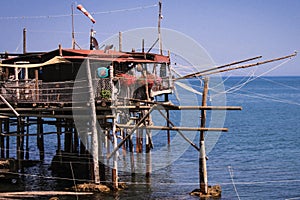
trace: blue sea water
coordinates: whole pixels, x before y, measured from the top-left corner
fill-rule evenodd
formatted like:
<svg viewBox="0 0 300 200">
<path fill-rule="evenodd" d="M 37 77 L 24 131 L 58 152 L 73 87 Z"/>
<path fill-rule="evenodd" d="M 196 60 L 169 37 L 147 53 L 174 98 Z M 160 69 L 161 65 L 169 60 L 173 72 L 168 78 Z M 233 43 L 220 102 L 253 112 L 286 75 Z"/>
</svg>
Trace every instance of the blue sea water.
<svg viewBox="0 0 300 200">
<path fill-rule="evenodd" d="M 222 200 L 233 199 L 300 199 L 300 77 L 229 77 L 224 79 L 225 90 L 228 90 L 226 94 L 226 103 L 230 106 L 241 106 L 243 111 L 227 111 L 224 127 L 230 128 L 228 132 L 222 133 L 213 149 L 208 154 L 208 180 L 210 185 L 220 184 L 222 188 Z M 193 147 L 189 147 L 178 159 L 166 167 L 153 172 L 151 176 L 151 180 L 147 182 L 143 174 L 135 177 L 120 175 L 120 180 L 128 183 L 128 189 L 111 194 L 96 194 L 84 197 L 68 196 L 61 196 L 60 199 L 200 199 L 189 195 L 190 192 L 199 187 L 198 162 L 198 154 Z M 59 189 L 64 186 L 59 180 L 42 178 L 51 175 L 46 165 L 42 165 L 29 173 L 41 175 L 41 177 L 32 177 L 26 181 L 27 185 L 20 186 L 20 190 L 48 190 Z M 154 144 L 166 141 L 166 136 L 155 135 Z M 56 136 L 45 136 L 47 140 L 55 144 Z M 231 89 L 244 82 L 249 82 L 235 90 Z M 48 141 L 49 149 L 53 149 L 52 154 L 56 148 Z M 199 138 L 195 136 L 194 143 L 198 144 Z M 175 147 L 171 146 L 167 149 L 171 152 Z M 0 190 L 4 191 L 2 184 Z M 172 118 L 176 121 L 176 115 Z M 32 146 L 32 152 L 36 148 Z M 161 160 L 169 159 L 165 157 Z"/>
</svg>

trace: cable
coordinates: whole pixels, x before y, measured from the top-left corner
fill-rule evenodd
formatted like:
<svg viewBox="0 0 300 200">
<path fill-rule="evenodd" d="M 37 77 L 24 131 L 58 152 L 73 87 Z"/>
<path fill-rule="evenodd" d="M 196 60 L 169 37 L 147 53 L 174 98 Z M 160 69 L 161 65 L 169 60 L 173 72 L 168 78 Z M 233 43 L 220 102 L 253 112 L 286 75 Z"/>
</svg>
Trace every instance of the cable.
<svg viewBox="0 0 300 200">
<path fill-rule="evenodd" d="M 0 17 L 0 20 L 11 20 L 28 19 L 43 19 L 58 18 L 67 17 L 71 17 L 71 14 L 61 14 L 59 15 L 52 15 L 34 16 L 22 16 Z M 121 12 L 135 11 L 145 9 L 156 7 L 159 5 L 155 4 L 154 5 L 142 6 L 132 8 L 122 9 L 107 11 L 92 12 L 90 13 L 94 15 L 103 14 L 107 14 Z M 82 14 L 74 14 L 74 16 L 80 15 Z"/>
<path fill-rule="evenodd" d="M 233 178 L 233 170 L 231 166 L 228 166 L 228 169 L 232 183 L 235 191 L 238 199 L 240 200 L 240 198 L 235 184 Z"/>
</svg>

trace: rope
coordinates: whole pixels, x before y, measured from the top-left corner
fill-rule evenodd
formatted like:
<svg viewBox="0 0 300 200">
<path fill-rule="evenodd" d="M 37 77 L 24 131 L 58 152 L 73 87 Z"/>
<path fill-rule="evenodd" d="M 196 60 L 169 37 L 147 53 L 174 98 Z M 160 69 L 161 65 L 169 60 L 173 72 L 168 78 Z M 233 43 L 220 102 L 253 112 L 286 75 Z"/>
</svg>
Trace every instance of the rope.
<svg viewBox="0 0 300 200">
<path fill-rule="evenodd" d="M 228 166 L 228 169 L 232 183 L 235 191 L 238 199 L 240 200 L 240 198 L 235 184 L 233 178 L 234 174 L 233 176 L 233 168 L 230 166 Z"/>
<path fill-rule="evenodd" d="M 225 91 L 220 93 L 220 92 L 214 95 L 213 96 L 213 97 L 226 93 L 226 94 L 231 93 L 233 93 L 240 90 L 247 84 L 257 79 L 262 77 L 263 76 L 280 67 L 290 61 L 292 59 L 287 59 L 289 60 L 286 60 L 272 68 L 263 73 L 259 74 L 261 75 L 256 76 L 255 77 L 253 73 L 248 79 L 248 80 L 240 84 L 234 86 Z M 213 90 L 213 88 L 209 88 L 212 90 Z M 225 83 L 224 80 L 223 83 Z"/>
<path fill-rule="evenodd" d="M 69 17 L 73 15 L 69 14 L 60 14 L 58 15 L 51 15 L 33 16 L 14 16 L 0 17 L 0 20 L 11 20 L 28 19 L 45 19 L 56 18 Z M 135 11 L 145 9 L 156 7 L 159 5 L 155 4 L 153 5 L 141 6 L 137 7 L 122 9 L 106 11 L 92 12 L 90 13 L 94 15 L 103 14 L 109 14 L 113 13 L 124 12 Z M 80 15 L 82 14 L 74 14 L 74 16 Z"/>
</svg>

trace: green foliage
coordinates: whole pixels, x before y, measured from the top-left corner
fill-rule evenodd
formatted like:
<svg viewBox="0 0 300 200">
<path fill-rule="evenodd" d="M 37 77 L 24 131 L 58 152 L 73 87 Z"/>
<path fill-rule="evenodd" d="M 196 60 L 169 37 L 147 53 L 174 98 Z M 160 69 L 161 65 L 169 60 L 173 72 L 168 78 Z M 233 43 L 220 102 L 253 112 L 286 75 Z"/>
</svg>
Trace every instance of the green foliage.
<svg viewBox="0 0 300 200">
<path fill-rule="evenodd" d="M 110 99 L 111 97 L 111 91 L 109 90 L 102 90 L 101 93 L 100 92 L 102 98 L 105 99 Z"/>
</svg>

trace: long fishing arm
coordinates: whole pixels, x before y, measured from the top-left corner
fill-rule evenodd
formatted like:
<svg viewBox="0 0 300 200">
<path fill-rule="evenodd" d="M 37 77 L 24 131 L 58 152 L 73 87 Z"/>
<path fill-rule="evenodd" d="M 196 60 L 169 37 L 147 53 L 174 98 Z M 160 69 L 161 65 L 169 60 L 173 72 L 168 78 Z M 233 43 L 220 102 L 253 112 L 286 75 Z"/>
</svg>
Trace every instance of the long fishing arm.
<svg viewBox="0 0 300 200">
<path fill-rule="evenodd" d="M 215 71 L 201 74 L 200 76 L 212 75 L 213 74 L 220 73 L 224 72 L 229 71 L 240 69 L 248 68 L 261 65 L 264 64 L 273 62 L 286 59 L 291 58 L 297 55 L 297 52 L 293 52 L 295 53 L 289 55 L 273 59 L 267 60 L 260 62 L 250 64 L 246 65 L 239 66 L 226 69 L 220 70 Z"/>
<path fill-rule="evenodd" d="M 260 58 L 262 56 L 259 56 L 252 58 L 224 65 L 208 69 L 203 71 L 190 74 L 184 76 L 176 79 L 174 81 L 187 78 L 191 78 L 196 77 L 209 75 L 219 73 L 230 71 L 238 69 L 248 68 L 264 64 L 277 61 L 286 59 L 291 58 L 297 55 L 297 52 L 293 52 L 295 53 L 289 55 L 273 59 L 267 60 L 260 62 L 248 64 L 230 68 L 225 69 L 221 69 L 223 68 L 238 64 L 244 62 Z"/>
<path fill-rule="evenodd" d="M 224 68 L 227 67 L 238 64 L 245 62 L 246 62 L 257 59 L 262 58 L 262 56 L 255 56 L 257 57 L 250 58 L 243 60 L 237 61 L 227 64 L 211 68 L 198 72 L 189 74 L 178 78 L 176 80 L 184 79 L 189 78 L 200 76 L 198 75 L 204 73 L 211 71 Z"/>
</svg>

